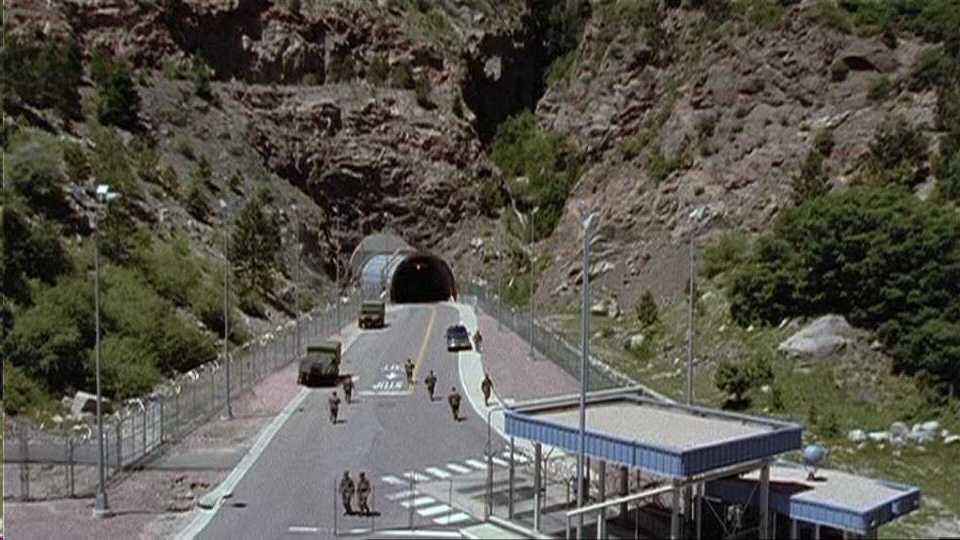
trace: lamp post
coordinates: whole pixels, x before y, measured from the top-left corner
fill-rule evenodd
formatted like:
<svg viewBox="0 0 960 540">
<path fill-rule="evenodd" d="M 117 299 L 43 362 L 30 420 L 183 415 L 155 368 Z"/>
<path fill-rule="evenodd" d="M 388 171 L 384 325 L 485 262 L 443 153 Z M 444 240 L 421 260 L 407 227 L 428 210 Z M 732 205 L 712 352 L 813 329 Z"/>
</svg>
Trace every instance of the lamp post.
<svg viewBox="0 0 960 540">
<path fill-rule="evenodd" d="M 302 248 L 300 240 L 299 229 L 296 229 L 296 237 L 297 241 L 295 245 L 296 253 L 294 282 L 295 292 L 295 307 L 296 317 L 295 321 L 296 339 L 295 359 L 300 359 L 301 350 L 301 328 L 300 324 L 301 314 L 301 282 L 302 278 L 301 257 Z M 291 205 L 292 213 L 295 217 L 297 210 L 297 205 Z"/>
<path fill-rule="evenodd" d="M 105 454 L 103 424 L 101 375 L 102 365 L 102 342 L 100 328 L 100 264 L 99 215 L 102 205 L 120 197 L 119 193 L 111 192 L 108 185 L 102 184 L 96 187 L 96 205 L 94 215 L 95 254 L 95 325 L 96 341 L 95 345 L 96 373 L 96 408 L 98 428 L 98 489 L 95 502 L 94 516 L 98 518 L 107 518 L 110 514 L 108 500 L 105 488 Z"/>
<path fill-rule="evenodd" d="M 693 393 L 694 348 L 695 301 L 695 263 L 694 238 L 696 226 L 702 218 L 706 209 L 703 205 L 694 209 L 689 215 L 690 226 L 689 241 L 689 298 L 688 321 L 687 374 L 686 401 L 688 405 L 692 405 Z"/>
<path fill-rule="evenodd" d="M 358 250 L 357 277 L 358 294 L 357 309 L 358 314 L 362 309 L 363 296 L 364 295 L 362 278 L 363 280 L 363 250 L 364 232 L 362 220 L 358 216 L 358 227 L 359 231 Z"/>
<path fill-rule="evenodd" d="M 590 243 L 600 217 L 597 212 L 590 213 L 582 199 L 579 202 L 579 214 L 584 231 L 583 264 L 582 274 L 583 278 L 582 301 L 582 351 L 581 374 L 581 387 L 579 405 L 579 435 L 577 477 L 577 508 L 583 507 L 584 499 L 584 490 L 583 481 L 585 458 L 585 443 L 586 395 L 588 387 L 589 364 L 588 366 L 589 352 L 590 264 Z M 578 516 L 577 537 L 582 539 L 584 522 L 583 513 Z"/>
<path fill-rule="evenodd" d="M 230 392 L 230 369 L 229 346 L 229 270 L 228 243 L 228 214 L 229 205 L 224 199 L 220 199 L 219 204 L 221 212 L 223 229 L 224 277 L 223 322 L 224 327 L 223 348 L 223 356 L 225 368 L 225 377 L 226 383 L 225 390 L 227 414 L 227 419 L 232 420 L 233 416 Z"/>
<path fill-rule="evenodd" d="M 498 315 L 497 319 L 498 327 L 498 331 L 502 331 L 503 306 L 502 285 L 502 250 L 503 252 L 502 240 L 501 221 L 498 219 L 496 235 L 497 233 L 497 263 L 498 285 L 498 291 L 497 295 L 498 299 Z"/>
<path fill-rule="evenodd" d="M 341 328 L 340 305 L 340 260 L 339 225 L 340 216 L 339 215 L 339 208 L 335 205 L 333 208 L 334 219 L 335 261 L 335 309 L 336 313 L 337 333 L 339 335 Z"/>
<path fill-rule="evenodd" d="M 536 262 L 535 243 L 535 218 L 540 206 L 536 206 L 531 210 L 529 223 L 530 229 L 530 262 L 531 280 L 530 303 L 530 349 L 529 354 L 530 360 L 535 360 L 535 305 L 536 277 L 535 266 Z"/>
</svg>

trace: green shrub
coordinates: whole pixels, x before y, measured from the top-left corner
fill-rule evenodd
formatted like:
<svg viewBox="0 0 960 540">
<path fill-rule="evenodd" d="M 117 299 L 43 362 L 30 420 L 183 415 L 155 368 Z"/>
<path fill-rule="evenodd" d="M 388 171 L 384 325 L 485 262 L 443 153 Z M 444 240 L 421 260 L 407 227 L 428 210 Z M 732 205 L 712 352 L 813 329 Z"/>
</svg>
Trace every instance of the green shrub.
<svg viewBox="0 0 960 540">
<path fill-rule="evenodd" d="M 140 183 L 136 181 L 128 150 L 122 138 L 116 129 L 102 126 L 94 126 L 91 130 L 91 136 L 93 143 L 90 153 L 90 161 L 93 177 L 97 179 L 98 183 L 108 184 L 112 190 L 121 193 L 120 205 L 126 207 L 140 197 L 141 191 Z M 112 203 L 112 207 L 118 206 Z"/>
<path fill-rule="evenodd" d="M 798 204 L 810 199 L 822 196 L 830 191 L 827 175 L 824 169 L 823 156 L 817 151 L 812 148 L 808 153 L 798 173 L 793 177 L 792 184 L 792 198 L 794 203 Z"/>
<path fill-rule="evenodd" d="M 514 196 L 540 208 L 534 231 L 535 238 L 543 238 L 552 231 L 559 219 L 568 196 L 579 175 L 580 164 L 575 148 L 559 133 L 540 129 L 532 113 L 525 111 L 500 124 L 491 145 L 491 158 L 509 179 L 524 177 L 528 179 L 527 183 L 511 185 Z"/>
<path fill-rule="evenodd" d="M 5 360 L 3 365 L 4 373 L 4 379 L 3 408 L 5 413 L 10 415 L 23 414 L 35 409 L 52 405 L 52 401 L 42 386 L 34 379 L 25 374 L 23 369 L 16 367 L 10 362 Z"/>
<path fill-rule="evenodd" d="M 639 299 L 635 307 L 636 316 L 642 328 L 648 328 L 657 324 L 660 320 L 659 313 L 659 308 L 651 291 L 648 288 Z"/>
<path fill-rule="evenodd" d="M 840 423 L 838 417 L 835 412 L 831 410 L 824 416 L 822 424 L 819 427 L 820 434 L 828 438 L 834 438 L 839 436 L 841 432 Z"/>
<path fill-rule="evenodd" d="M 415 80 L 412 66 L 408 60 L 403 60 L 397 63 L 392 73 L 392 86 L 396 88 L 411 90 L 415 88 Z"/>
<path fill-rule="evenodd" d="M 210 83 L 212 75 L 212 71 L 208 65 L 201 58 L 195 58 L 193 64 L 191 75 L 191 79 L 194 87 L 195 94 L 202 99 L 209 100 L 213 98 Z"/>
<path fill-rule="evenodd" d="M 737 231 L 730 231 L 723 234 L 713 242 L 707 245 L 703 252 L 702 261 L 702 271 L 708 279 L 738 267 L 746 258 L 749 250 L 749 241 L 744 233 Z"/>
<path fill-rule="evenodd" d="M 778 26 L 783 14 L 783 7 L 780 1 L 776 0 L 741 0 L 735 5 L 740 14 L 755 26 L 766 29 L 772 29 Z"/>
<path fill-rule="evenodd" d="M 868 87 L 867 98 L 871 101 L 882 101 L 889 97 L 894 88 L 893 84 L 887 75 L 880 75 L 871 80 Z"/>
<path fill-rule="evenodd" d="M 128 64 L 123 61 L 114 61 L 104 82 L 100 85 L 97 100 L 97 113 L 100 123 L 107 125 L 112 125 L 126 129 L 134 129 L 138 124 L 138 116 L 140 101 Z"/>
<path fill-rule="evenodd" d="M 748 259 L 736 272 L 731 287 L 731 314 L 738 323 L 765 322 L 775 324 L 787 316 L 814 316 L 826 313 L 844 314 L 854 325 L 878 330 L 898 369 L 907 373 L 925 372 L 935 381 L 956 381 L 957 374 L 947 366 L 957 358 L 955 340 L 950 333 L 960 322 L 960 307 L 955 303 L 960 294 L 960 218 L 935 202 L 919 201 L 904 189 L 861 187 L 830 194 L 785 211 L 775 224 L 773 234 L 761 238 Z"/>
<path fill-rule="evenodd" d="M 193 160 L 196 158 L 196 154 L 193 143 L 189 137 L 183 136 L 178 136 L 175 141 L 176 150 L 188 160 Z"/>
<path fill-rule="evenodd" d="M 81 49 L 72 35 L 63 40 L 48 38 L 42 41 L 33 41 L 4 32 L 2 56 L 3 73 L 16 75 L 5 78 L 3 91 L 6 96 L 10 91 L 26 102 L 39 108 L 54 108 L 64 119 L 74 119 L 80 111 L 80 96 L 78 90 L 82 82 L 83 70 Z"/>
<path fill-rule="evenodd" d="M 835 59 L 830 66 L 830 76 L 833 81 L 838 82 L 845 80 L 850 70 L 850 69 L 846 62 L 841 59 Z"/>
<path fill-rule="evenodd" d="M 549 87 L 561 81 L 565 80 L 572 74 L 577 58 L 576 50 L 572 50 L 565 53 L 554 60 L 546 71 L 545 78 L 545 84 Z"/>
<path fill-rule="evenodd" d="M 849 13 L 845 10 L 834 0 L 815 0 L 812 6 L 812 14 L 818 22 L 828 28 L 844 33 L 851 33 L 853 30 L 853 21 Z"/>
<path fill-rule="evenodd" d="M 326 70 L 328 82 L 346 82 L 351 80 L 356 76 L 354 61 L 352 55 L 348 52 L 334 50 L 330 56 L 330 61 Z"/>
<path fill-rule="evenodd" d="M 69 211 L 65 204 L 64 195 L 65 179 L 61 167 L 59 151 L 61 147 L 53 137 L 38 133 L 30 136 L 23 142 L 16 145 L 12 151 L 6 153 L 4 164 L 4 183 L 24 199 L 30 208 L 52 219 L 65 219 Z"/>
<path fill-rule="evenodd" d="M 104 394 L 112 399 L 122 400 L 147 394 L 163 379 L 156 366 L 157 360 L 150 344 L 137 337 L 111 335 L 104 338 L 102 345 L 102 386 Z M 88 360 L 88 372 L 95 372 L 95 351 L 91 351 Z"/>
<path fill-rule="evenodd" d="M 832 128 L 825 128 L 818 131 L 815 135 L 813 141 L 813 145 L 817 152 L 826 157 L 830 156 L 835 145 L 834 133 Z"/>
<path fill-rule="evenodd" d="M 945 159 L 944 165 L 940 167 L 938 182 L 938 193 L 944 199 L 952 201 L 960 201 L 960 150 L 947 160 Z"/>
<path fill-rule="evenodd" d="M 246 314 L 256 317 L 265 318 L 266 313 L 263 302 L 258 292 L 249 288 L 240 287 L 238 291 L 238 308 Z"/>
<path fill-rule="evenodd" d="M 725 406 L 732 404 L 740 403 L 744 401 L 744 395 L 752 386 L 750 369 L 745 365 L 733 363 L 727 360 L 723 360 L 719 365 L 715 374 L 714 382 L 716 387 L 727 396 Z"/>
<path fill-rule="evenodd" d="M 433 108 L 433 104 L 431 100 L 432 84 L 428 76 L 424 73 L 415 78 L 415 93 L 416 101 L 421 107 L 428 108 Z"/>
<path fill-rule="evenodd" d="M 145 258 L 145 263 L 143 267 L 145 274 L 152 287 L 164 298 L 177 306 L 184 306 L 188 304 L 196 283 L 200 280 L 200 272 L 194 256 L 190 251 L 189 242 L 185 235 L 176 235 L 170 242 L 155 242 Z"/>
<path fill-rule="evenodd" d="M 771 410 L 778 412 L 782 412 L 786 410 L 786 406 L 783 394 L 783 391 L 779 384 L 775 384 L 771 386 L 770 393 L 770 399 L 769 401 Z"/>
<path fill-rule="evenodd" d="M 878 127 L 870 144 L 872 170 L 883 183 L 910 186 L 917 182 L 916 171 L 926 162 L 929 141 L 920 128 L 911 124 L 902 116 L 897 115 L 889 117 Z"/>
<path fill-rule="evenodd" d="M 387 58 L 383 53 L 379 53 L 372 59 L 367 69 L 366 80 L 372 84 L 379 85 L 386 82 L 390 73 Z"/>
<path fill-rule="evenodd" d="M 91 173 L 91 169 L 86 152 L 81 145 L 74 143 L 65 143 L 62 148 L 63 152 L 63 158 L 65 166 L 66 180 L 71 183 L 82 184 L 88 180 Z"/>
<path fill-rule="evenodd" d="M 51 284 L 62 274 L 70 270 L 71 264 L 60 242 L 60 232 L 54 224 L 44 221 L 31 223 L 25 218 L 22 210 L 8 203 L 2 212 L 3 250 L 3 259 L 0 263 L 3 277 L 3 296 L 24 305 L 29 305 L 31 301 L 31 288 L 29 280 L 37 279 L 44 283 Z"/>
</svg>

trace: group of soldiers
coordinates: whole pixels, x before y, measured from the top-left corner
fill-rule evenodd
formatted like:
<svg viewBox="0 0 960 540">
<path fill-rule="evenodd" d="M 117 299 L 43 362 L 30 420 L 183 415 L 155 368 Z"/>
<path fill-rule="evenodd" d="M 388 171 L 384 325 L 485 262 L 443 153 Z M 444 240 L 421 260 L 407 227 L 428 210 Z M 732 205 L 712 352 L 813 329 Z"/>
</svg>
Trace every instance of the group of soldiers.
<svg viewBox="0 0 960 540">
<path fill-rule="evenodd" d="M 328 400 L 330 416 L 329 416 L 331 423 L 336 424 L 338 421 L 338 417 L 341 400 L 334 390 L 332 394 Z M 345 396 L 347 404 L 352 403 L 352 395 L 354 388 L 354 383 L 351 376 L 347 376 L 342 378 L 341 382 Z"/>
<path fill-rule="evenodd" d="M 349 471 L 345 471 L 339 485 L 339 491 L 345 511 L 345 515 L 352 515 L 358 513 L 353 509 L 352 502 L 355 494 L 356 495 L 358 510 L 361 515 L 370 515 L 371 511 L 368 505 L 368 501 L 372 490 L 371 484 L 364 472 L 360 471 L 358 480 L 356 484 L 350 476 Z"/>
</svg>

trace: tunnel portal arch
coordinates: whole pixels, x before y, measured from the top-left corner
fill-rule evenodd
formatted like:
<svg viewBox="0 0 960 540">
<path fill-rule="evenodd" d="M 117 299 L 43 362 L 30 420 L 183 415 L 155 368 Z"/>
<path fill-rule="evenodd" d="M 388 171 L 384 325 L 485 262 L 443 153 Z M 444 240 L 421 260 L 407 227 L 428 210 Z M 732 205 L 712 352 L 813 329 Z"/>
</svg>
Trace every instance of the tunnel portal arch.
<svg viewBox="0 0 960 540">
<path fill-rule="evenodd" d="M 415 250 L 398 237 L 391 234 L 379 233 L 365 237 L 357 247 L 351 257 L 351 267 L 360 273 L 361 294 L 363 299 L 377 299 L 398 303 L 441 302 L 458 298 L 458 289 L 455 276 L 449 264 L 439 256 L 428 252 Z"/>
</svg>

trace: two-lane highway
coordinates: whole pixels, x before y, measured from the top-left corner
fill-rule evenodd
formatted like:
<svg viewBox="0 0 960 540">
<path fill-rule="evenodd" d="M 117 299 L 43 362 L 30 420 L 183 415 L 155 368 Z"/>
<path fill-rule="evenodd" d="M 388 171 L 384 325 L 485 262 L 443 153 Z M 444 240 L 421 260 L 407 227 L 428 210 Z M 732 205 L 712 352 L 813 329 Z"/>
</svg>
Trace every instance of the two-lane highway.
<svg viewBox="0 0 960 540">
<path fill-rule="evenodd" d="M 342 371 L 354 375 L 357 388 L 353 405 L 341 405 L 341 422 L 333 426 L 328 419 L 327 399 L 333 389 L 325 388 L 312 389 L 296 412 L 291 415 L 233 491 L 199 533 L 198 538 L 215 539 L 304 537 L 305 533 L 329 531 L 334 520 L 335 486 L 345 469 L 356 479 L 358 471 L 366 471 L 377 492 L 377 529 L 405 526 L 411 504 L 386 497 L 387 492 L 405 489 L 403 472 L 431 470 L 440 478 L 449 473 L 440 471 L 438 464 L 446 464 L 458 471 L 477 473 L 477 461 L 482 459 L 487 432 L 485 420 L 475 414 L 465 396 L 461 408 L 462 422 L 453 422 L 446 398 L 452 386 L 461 387 L 456 353 L 446 352 L 444 334 L 447 327 L 460 321 L 456 308 L 447 304 L 408 305 L 388 312 L 386 329 L 364 331 L 345 353 Z M 437 401 L 430 402 L 422 381 L 431 368 L 438 378 Z M 415 388 L 407 388 L 402 364 L 409 356 L 417 365 Z M 341 509 L 339 528 L 363 527 L 370 522 L 357 517 L 343 518 Z M 467 516 L 453 511 L 447 519 L 450 524 L 464 521 Z M 444 510 L 438 504 L 436 514 Z"/>
</svg>

